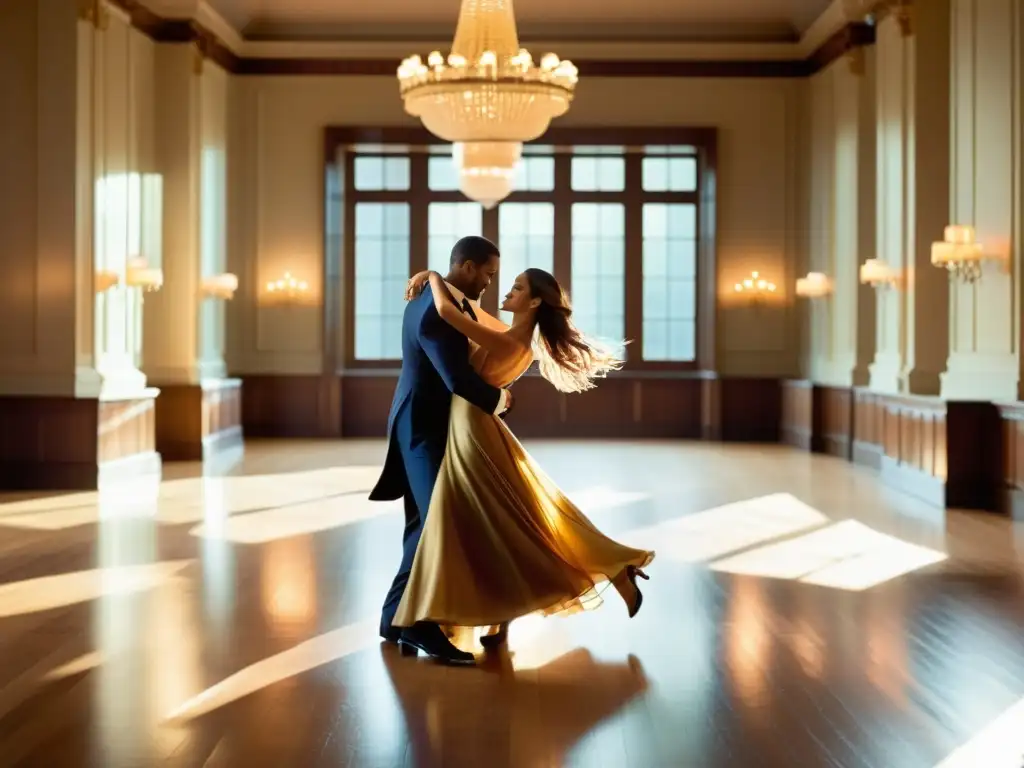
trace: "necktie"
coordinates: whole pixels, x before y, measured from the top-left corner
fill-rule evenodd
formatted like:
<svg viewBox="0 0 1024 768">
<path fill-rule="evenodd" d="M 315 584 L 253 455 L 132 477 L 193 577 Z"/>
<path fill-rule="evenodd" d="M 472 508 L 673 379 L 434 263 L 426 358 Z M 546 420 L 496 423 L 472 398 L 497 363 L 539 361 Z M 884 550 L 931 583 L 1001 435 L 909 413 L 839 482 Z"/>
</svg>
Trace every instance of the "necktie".
<svg viewBox="0 0 1024 768">
<path fill-rule="evenodd" d="M 462 304 L 462 308 L 464 312 L 470 316 L 474 321 L 477 321 L 477 318 L 470 303 L 467 298 L 463 298 Z"/>
</svg>

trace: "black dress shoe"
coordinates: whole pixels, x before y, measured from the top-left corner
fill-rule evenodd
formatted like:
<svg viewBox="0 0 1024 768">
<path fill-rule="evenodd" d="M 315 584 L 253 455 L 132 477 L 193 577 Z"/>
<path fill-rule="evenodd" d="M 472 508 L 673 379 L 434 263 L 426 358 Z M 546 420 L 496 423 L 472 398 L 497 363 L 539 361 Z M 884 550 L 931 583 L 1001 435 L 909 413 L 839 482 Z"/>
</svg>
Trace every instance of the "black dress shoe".
<svg viewBox="0 0 1024 768">
<path fill-rule="evenodd" d="M 455 647 L 443 633 L 438 625 L 424 622 L 403 630 L 399 642 L 403 655 L 415 656 L 418 652 L 422 652 L 434 659 L 443 663 L 457 665 L 475 665 L 475 658 L 472 654 L 464 652 Z"/>
<path fill-rule="evenodd" d="M 499 625 L 498 631 L 492 634 L 482 636 L 479 641 L 483 647 L 488 650 L 497 648 L 507 642 L 509 624 L 506 622 Z"/>
<path fill-rule="evenodd" d="M 400 642 L 401 638 L 402 630 L 396 627 L 390 627 L 380 631 L 381 638 L 387 642 L 397 644 Z"/>
</svg>

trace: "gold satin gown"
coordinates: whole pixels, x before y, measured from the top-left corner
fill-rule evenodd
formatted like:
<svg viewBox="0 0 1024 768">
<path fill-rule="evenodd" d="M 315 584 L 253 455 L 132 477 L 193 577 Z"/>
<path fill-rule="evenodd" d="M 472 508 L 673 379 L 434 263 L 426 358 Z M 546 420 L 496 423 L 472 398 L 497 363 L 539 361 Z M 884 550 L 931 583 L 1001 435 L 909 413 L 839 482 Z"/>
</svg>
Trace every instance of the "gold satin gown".
<svg viewBox="0 0 1024 768">
<path fill-rule="evenodd" d="M 453 395 L 445 457 L 436 482 L 409 580 L 393 624 L 405 628 L 419 621 L 437 622 L 452 632 L 467 628 L 492 627 L 535 612 L 546 615 L 571 613 L 600 606 L 599 586 L 610 581 L 630 600 L 632 591 L 623 581 L 627 566 L 644 567 L 653 559 L 654 553 L 624 546 L 602 534 L 533 461 L 502 420 Z M 526 350 L 511 359 L 500 359 L 471 342 L 470 362 L 481 376 L 493 386 L 506 387 L 532 364 L 532 351 Z"/>
</svg>

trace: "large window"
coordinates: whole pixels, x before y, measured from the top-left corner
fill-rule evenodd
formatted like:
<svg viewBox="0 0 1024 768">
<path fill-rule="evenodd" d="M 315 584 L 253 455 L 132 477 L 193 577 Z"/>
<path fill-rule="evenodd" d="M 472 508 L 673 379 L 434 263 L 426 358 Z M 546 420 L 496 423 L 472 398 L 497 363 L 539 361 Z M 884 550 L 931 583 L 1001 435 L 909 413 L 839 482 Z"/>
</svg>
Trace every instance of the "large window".
<svg viewBox="0 0 1024 768">
<path fill-rule="evenodd" d="M 401 326 L 404 307 L 404 289 L 408 278 L 409 248 L 409 205 L 405 203 L 358 203 L 355 207 L 355 354 L 358 359 L 399 359 L 401 355 Z"/>
<path fill-rule="evenodd" d="M 501 260 L 498 282 L 498 305 L 511 289 L 516 277 L 530 267 L 540 268 L 549 272 L 554 272 L 554 206 L 550 203 L 505 203 L 499 206 L 498 245 L 501 252 Z M 503 311 L 501 318 L 507 323 L 511 323 L 512 315 Z"/>
<path fill-rule="evenodd" d="M 689 204 L 647 203 L 643 208 L 643 359 L 653 361 L 686 361 L 695 359 L 696 321 L 696 206 Z"/>
<path fill-rule="evenodd" d="M 482 234 L 483 207 L 479 204 L 472 202 L 436 202 L 428 204 L 428 269 L 444 274 L 448 272 L 452 247 L 461 237 Z"/>
<path fill-rule="evenodd" d="M 340 222 L 328 226 L 327 247 L 340 249 L 343 266 L 340 277 L 344 295 L 342 355 L 350 366 L 395 366 L 400 358 L 404 283 L 411 274 L 427 268 L 446 273 L 452 245 L 462 236 L 479 233 L 497 243 L 502 255 L 498 278 L 481 300 L 483 308 L 511 323 L 512 317 L 498 309 L 517 275 L 530 266 L 552 272 L 571 296 L 576 323 L 586 332 L 613 343 L 627 340 L 627 368 L 693 367 L 698 356 L 701 261 L 701 148 L 676 145 L 527 145 L 517 173 L 515 192 L 490 211 L 462 196 L 448 146 L 415 147 L 380 144 L 369 147 L 354 145 L 342 154 L 339 177 L 327 201 L 342 210 Z"/>
<path fill-rule="evenodd" d="M 617 344 L 625 339 L 625 223 L 624 206 L 620 203 L 575 203 L 572 208 L 572 298 L 577 326 L 586 333 Z"/>
</svg>

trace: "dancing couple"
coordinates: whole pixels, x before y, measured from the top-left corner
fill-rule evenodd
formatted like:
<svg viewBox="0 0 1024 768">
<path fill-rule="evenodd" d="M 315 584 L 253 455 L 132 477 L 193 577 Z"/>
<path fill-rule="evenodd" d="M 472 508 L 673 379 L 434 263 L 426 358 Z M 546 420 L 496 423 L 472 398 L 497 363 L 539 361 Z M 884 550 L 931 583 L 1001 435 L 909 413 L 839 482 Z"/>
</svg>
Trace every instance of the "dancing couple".
<svg viewBox="0 0 1024 768">
<path fill-rule="evenodd" d="M 639 610 L 643 597 L 635 582 L 655 553 L 626 547 L 603 535 L 537 466 L 502 420 L 514 403 L 509 387 L 537 358 L 540 374 L 561 392 L 574 393 L 593 388 L 594 380 L 621 366 L 621 361 L 574 327 L 569 300 L 552 274 L 532 267 L 518 276 L 500 308 L 514 315 L 510 327 L 479 309 L 479 298 L 498 271 L 499 253 L 495 245 L 481 236 L 461 238 L 452 249 L 448 276 L 426 271 L 408 281 L 402 333 L 402 367 L 388 422 L 389 443 L 383 472 L 370 496 L 373 501 L 404 498 L 405 520 L 402 562 L 383 606 L 380 635 L 412 656 L 420 652 L 450 664 L 473 664 L 476 658 L 452 645 L 448 635 L 461 628 L 487 628 L 480 642 L 489 649 L 504 642 L 509 622 L 530 613 L 566 614 L 599 604 L 598 588 L 609 581 L 625 601 L 630 618 Z"/>
</svg>

